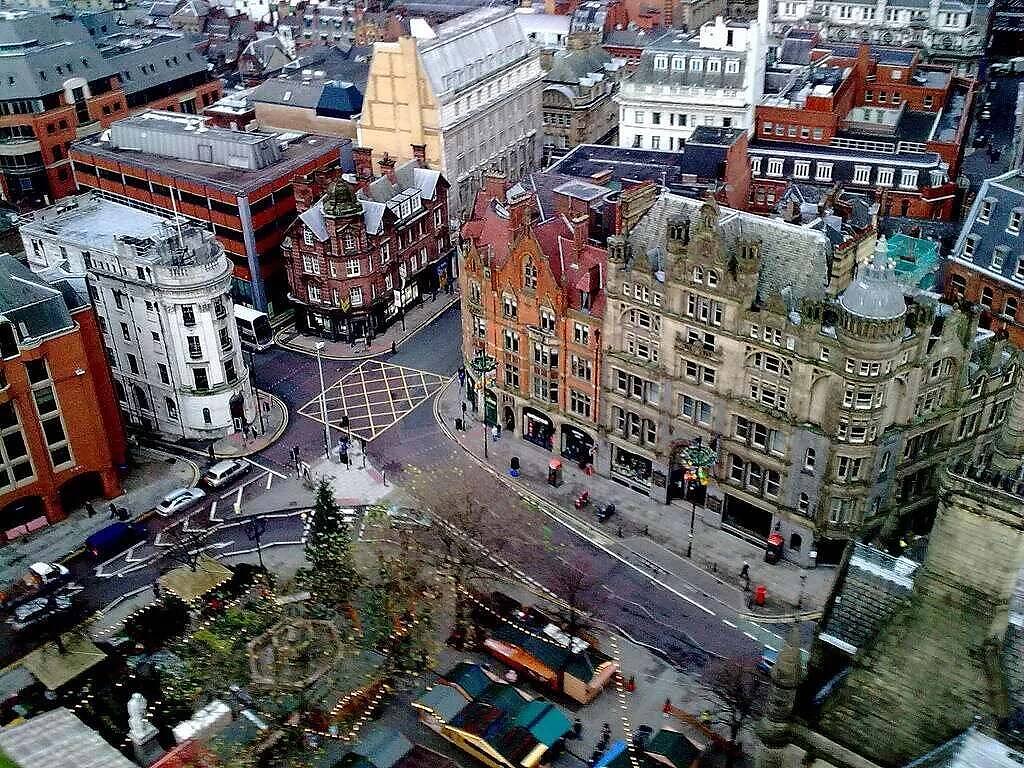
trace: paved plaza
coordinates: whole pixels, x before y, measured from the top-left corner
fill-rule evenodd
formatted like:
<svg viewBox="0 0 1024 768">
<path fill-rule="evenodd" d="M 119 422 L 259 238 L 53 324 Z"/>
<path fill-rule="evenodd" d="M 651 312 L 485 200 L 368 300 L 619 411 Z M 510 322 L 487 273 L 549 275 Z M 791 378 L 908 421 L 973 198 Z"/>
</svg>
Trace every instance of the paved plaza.
<svg viewBox="0 0 1024 768">
<path fill-rule="evenodd" d="M 398 422 L 442 386 L 444 379 L 437 374 L 375 360 L 367 360 L 326 389 L 326 401 L 327 421 L 332 428 L 361 438 L 368 443 Z M 318 395 L 301 407 L 299 413 L 323 424 L 320 399 Z M 348 416 L 348 428 L 341 428 L 343 416 Z"/>
</svg>

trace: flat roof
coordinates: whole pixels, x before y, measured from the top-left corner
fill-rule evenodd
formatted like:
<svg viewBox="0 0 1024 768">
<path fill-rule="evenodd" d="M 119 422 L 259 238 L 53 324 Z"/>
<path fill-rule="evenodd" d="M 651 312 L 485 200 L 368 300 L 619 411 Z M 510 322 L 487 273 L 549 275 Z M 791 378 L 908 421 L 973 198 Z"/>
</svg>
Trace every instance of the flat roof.
<svg viewBox="0 0 1024 768">
<path fill-rule="evenodd" d="M 585 144 L 578 146 L 552 165 L 548 171 L 584 179 L 609 171 L 616 181 L 662 181 L 670 187 L 677 183 L 689 184 L 696 180 L 712 180 L 718 178 L 720 165 L 725 159 L 726 148 L 722 146 L 686 146 L 683 151 L 660 151 Z"/>
<path fill-rule="evenodd" d="M 170 220 L 142 210 L 112 201 L 93 193 L 62 200 L 53 206 L 30 213 L 21 219 L 21 228 L 28 233 L 39 232 L 54 235 L 90 250 L 115 252 L 114 238 L 118 235 L 125 235 L 142 239 L 157 235 L 170 224 Z"/>
<path fill-rule="evenodd" d="M 311 160 L 330 154 L 343 159 L 342 166 L 344 171 L 351 172 L 351 153 L 342 153 L 341 148 L 352 144 L 348 138 L 309 134 L 299 134 L 284 147 L 279 161 L 264 168 L 254 170 L 240 169 L 112 147 L 109 141 L 102 138 L 105 134 L 100 134 L 100 138 L 76 142 L 72 145 L 73 159 L 86 155 L 137 167 L 152 172 L 203 184 L 233 194 L 245 194 L 293 173 Z"/>
</svg>

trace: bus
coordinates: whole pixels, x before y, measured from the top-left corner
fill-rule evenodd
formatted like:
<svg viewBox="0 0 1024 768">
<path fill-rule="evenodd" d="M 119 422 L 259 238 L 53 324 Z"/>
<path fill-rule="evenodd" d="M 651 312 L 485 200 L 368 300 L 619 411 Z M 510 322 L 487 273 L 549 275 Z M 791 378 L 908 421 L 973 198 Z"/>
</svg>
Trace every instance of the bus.
<svg viewBox="0 0 1024 768">
<path fill-rule="evenodd" d="M 263 351 L 274 344 L 274 333 L 266 313 L 241 305 L 235 304 L 234 309 L 235 318 L 240 340 L 242 344 L 257 351 Z"/>
</svg>

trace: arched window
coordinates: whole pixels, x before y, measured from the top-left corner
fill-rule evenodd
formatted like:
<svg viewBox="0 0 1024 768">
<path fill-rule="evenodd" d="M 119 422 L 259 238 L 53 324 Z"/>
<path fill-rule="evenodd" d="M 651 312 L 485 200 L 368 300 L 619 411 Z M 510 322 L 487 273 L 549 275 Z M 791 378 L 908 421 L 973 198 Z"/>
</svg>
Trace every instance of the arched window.
<svg viewBox="0 0 1024 768">
<path fill-rule="evenodd" d="M 704 269 L 700 266 L 695 266 L 692 271 L 692 278 L 694 283 L 704 283 Z"/>
<path fill-rule="evenodd" d="M 537 286 L 538 275 L 536 267 L 532 261 L 527 261 L 524 270 L 524 288 L 531 290 L 535 290 Z"/>
<path fill-rule="evenodd" d="M 713 270 L 709 270 L 707 277 L 707 283 L 708 287 L 714 288 L 718 286 L 719 280 L 719 276 L 716 270 L 711 269 Z"/>
<path fill-rule="evenodd" d="M 212 422 L 211 413 L 209 408 L 203 408 L 202 412 L 204 424 L 211 424 Z"/>
<path fill-rule="evenodd" d="M 789 549 L 792 550 L 799 551 L 802 546 L 802 538 L 799 534 L 795 532 L 791 534 L 789 542 Z"/>
</svg>

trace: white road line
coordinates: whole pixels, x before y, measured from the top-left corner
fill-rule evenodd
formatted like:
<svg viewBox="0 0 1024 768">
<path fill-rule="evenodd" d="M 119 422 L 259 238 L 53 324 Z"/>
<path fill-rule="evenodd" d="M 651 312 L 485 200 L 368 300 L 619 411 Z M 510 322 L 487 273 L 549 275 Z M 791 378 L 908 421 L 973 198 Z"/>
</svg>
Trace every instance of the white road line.
<svg viewBox="0 0 1024 768">
<path fill-rule="evenodd" d="M 726 625 L 734 629 L 738 626 L 734 623 L 725 619 L 722 619 L 722 622 Z"/>
<path fill-rule="evenodd" d="M 743 634 L 751 640 L 755 642 L 758 642 L 758 638 L 754 635 L 748 632 L 744 632 Z"/>
<path fill-rule="evenodd" d="M 255 461 L 251 458 L 245 459 L 251 464 L 263 470 L 273 474 L 282 479 L 287 479 L 287 476 L 275 470 L 265 466 Z"/>
<path fill-rule="evenodd" d="M 265 486 L 265 490 L 270 490 L 274 475 L 274 474 L 268 472 Z"/>
</svg>

